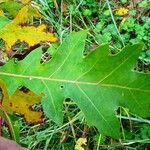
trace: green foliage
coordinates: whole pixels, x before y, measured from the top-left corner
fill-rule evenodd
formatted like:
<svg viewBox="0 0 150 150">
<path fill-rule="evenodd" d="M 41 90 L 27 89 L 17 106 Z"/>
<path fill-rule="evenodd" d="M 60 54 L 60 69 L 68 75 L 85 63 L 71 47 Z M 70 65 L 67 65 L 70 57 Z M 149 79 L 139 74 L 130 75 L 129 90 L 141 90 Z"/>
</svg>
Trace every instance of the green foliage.
<svg viewBox="0 0 150 150">
<path fill-rule="evenodd" d="M 97 127 L 102 134 L 111 136 L 115 138 L 119 138 L 119 123 L 115 115 L 115 112 L 119 106 L 126 107 L 132 112 L 145 117 L 149 116 L 150 111 L 149 106 L 150 102 L 149 98 L 150 90 L 150 74 L 138 73 L 132 70 L 141 50 L 143 46 L 142 44 L 138 44 L 126 47 L 118 54 L 114 56 L 109 56 L 108 49 L 108 45 L 103 45 L 97 48 L 87 56 L 83 56 L 84 47 L 87 33 L 84 31 L 70 34 L 58 49 L 50 61 L 44 64 L 40 64 L 41 51 L 39 48 L 33 52 L 22 61 L 18 62 L 17 64 L 11 61 L 4 66 L 0 68 L 0 76 L 5 82 L 8 88 L 9 94 L 13 94 L 18 86 L 23 85 L 37 93 L 44 93 L 45 95 L 42 103 L 46 115 L 54 120 L 57 124 L 62 124 L 63 120 L 63 115 L 62 110 L 63 100 L 68 97 L 74 100 L 83 112 L 89 124 Z"/>
<path fill-rule="evenodd" d="M 17 142 L 19 143 L 20 134 L 19 136 L 20 133 L 19 132 L 18 118 L 15 116 L 11 114 L 12 115 L 9 114 L 8 116 L 7 112 L 5 112 L 1 106 L 0 109 L 0 116 L 4 118 L 3 119 L 7 122 L 9 129 L 10 135 L 11 133 L 11 138 Z"/>
<path fill-rule="evenodd" d="M 140 0 L 139 3 L 135 2 L 135 6 L 132 6 L 132 2 L 125 0 L 121 0 L 117 3 L 114 1 L 109 1 L 112 11 L 115 22 L 123 40 L 123 42 L 120 39 L 120 37 L 114 24 L 112 21 L 112 16 L 110 15 L 110 11 L 108 7 L 104 1 L 87 0 L 79 1 L 81 0 L 71 1 L 66 0 L 62 2 L 57 0 L 58 10 L 56 14 L 52 6 L 47 4 L 50 1 L 38 1 L 42 4 L 42 8 L 45 9 L 45 7 L 49 6 L 47 11 L 44 10 L 46 18 L 50 24 L 52 24 L 57 32 L 62 42 L 62 37 L 66 36 L 68 31 L 79 31 L 79 29 L 89 29 L 90 33 L 88 37 L 89 44 L 92 48 L 96 44 L 100 44 L 108 42 L 111 45 L 116 48 L 121 49 L 123 48 L 123 44 L 126 45 L 130 43 L 132 44 L 140 42 L 144 42 L 146 46 L 142 49 L 145 51 L 150 49 L 150 44 L 149 25 L 149 20 L 148 11 L 149 7 L 139 7 L 149 4 L 147 0 L 144 1 Z M 121 7 L 129 8 L 129 13 L 124 16 L 118 16 L 115 14 L 115 10 Z M 149 62 L 149 59 L 142 57 L 145 55 L 141 55 L 140 58 L 144 61 Z M 121 25 L 121 21 L 127 17 L 127 18 Z M 64 9 L 65 4 L 65 11 L 62 15 L 61 13 Z M 65 31 L 62 36 L 60 31 Z M 71 30 L 63 30 L 69 27 Z"/>
<path fill-rule="evenodd" d="M 0 22 L 1 20 L 0 25 L 0 29 L 4 27 L 6 25 L 10 23 L 10 21 L 7 17 L 3 16 L 0 16 Z"/>
<path fill-rule="evenodd" d="M 149 43 L 150 39 L 149 37 L 149 33 L 150 32 L 146 31 L 150 29 L 150 18 L 146 17 L 144 17 L 142 18 L 143 22 L 143 25 L 138 24 L 134 18 L 128 18 L 124 24 L 123 23 L 122 29 L 127 32 L 128 32 L 128 36 L 131 33 L 135 34 L 129 37 L 131 38 L 128 39 L 124 39 L 127 41 L 125 42 L 130 41 L 131 43 L 135 43 L 141 41 L 142 41 L 146 43 L 147 47 L 149 47 Z"/>
<path fill-rule="evenodd" d="M 16 15 L 22 6 L 21 3 L 16 2 L 18 1 L 5 1 L 3 2 L 4 1 L 0 2 L 0 7 L 3 11 L 4 10 L 5 13 L 8 13 L 6 14 L 12 17 L 16 16 Z"/>
<path fill-rule="evenodd" d="M 148 1 L 146 0 L 142 0 L 139 4 L 140 7 L 145 8 L 148 6 Z"/>
<path fill-rule="evenodd" d="M 20 142 L 24 145 L 28 146 L 28 149 L 45 149 L 43 150 L 52 149 L 74 149 L 75 140 L 80 137 L 87 136 L 88 143 L 87 148 L 92 149 L 148 149 L 147 143 L 149 143 L 149 121 L 145 122 L 147 120 L 138 118 L 140 117 L 132 115 L 130 109 L 125 109 L 129 112 L 123 112 L 117 111 L 117 116 L 121 124 L 121 131 L 122 135 L 119 141 L 115 141 L 109 137 L 100 134 L 95 128 L 89 127 L 86 129 L 86 120 L 74 102 L 67 99 L 64 103 L 63 114 L 65 115 L 63 125 L 58 127 L 52 120 L 48 120 L 47 117 L 43 120 L 47 120 L 42 124 L 32 126 L 25 123 L 22 117 L 19 117 L 21 129 L 21 138 Z M 37 0 L 31 2 L 33 6 L 37 7 L 44 16 L 42 19 L 35 18 L 30 20 L 30 25 L 36 25 L 47 22 L 48 26 L 48 30 L 56 32 L 57 35 L 61 42 L 67 36 L 69 32 L 76 31 L 83 29 L 87 29 L 90 31 L 86 42 L 86 48 L 95 47 L 104 43 L 109 43 L 111 52 L 114 53 L 121 50 L 123 46 L 121 42 L 113 22 L 106 1 L 84 0 L 63 0 L 65 1 L 57 0 Z M 150 39 L 149 30 L 150 26 L 149 7 L 149 2 L 146 0 L 139 0 L 134 2 L 127 0 L 122 0 L 118 1 L 108 1 L 110 4 L 115 22 L 125 45 L 131 43 L 137 43 L 143 41 L 145 45 L 140 55 L 137 70 L 146 72 L 150 71 Z M 0 4 L 0 8 L 4 11 L 4 15 L 8 17 L 0 16 L 0 26 L 1 28 L 8 24 L 16 15 L 20 9 L 24 6 L 23 1 L 13 0 L 8 0 L 5 4 L 2 0 Z M 5 47 L 5 42 L 0 39 L 0 47 L 2 50 L 0 53 L 0 65 L 5 64 L 8 59 L 3 48 Z M 129 9 L 129 13 L 124 16 L 117 16 L 115 11 L 121 7 Z M 26 51 L 27 47 L 23 48 L 22 43 L 18 42 L 14 49 L 21 50 L 21 55 L 25 55 L 22 52 Z M 57 51 L 59 44 L 52 47 L 47 50 L 54 57 Z M 4 137 L 10 138 L 8 128 L 2 127 Z M 26 65 L 30 64 L 32 67 L 32 63 L 30 59 Z M 17 84 L 18 77 L 12 81 Z M 109 58 L 113 60 L 116 56 L 114 57 Z M 145 83 L 148 81 L 145 77 Z M 116 76 L 113 80 L 117 80 Z M 18 85 L 24 84 L 23 82 Z M 143 102 L 145 99 L 143 96 Z M 42 59 L 43 61 L 43 54 Z"/>
<path fill-rule="evenodd" d="M 83 12 L 83 15 L 86 16 L 91 16 L 92 14 L 91 10 L 87 9 L 86 8 Z"/>
<path fill-rule="evenodd" d="M 99 34 L 95 36 L 97 37 L 95 37 L 99 44 L 101 44 L 110 42 L 111 38 L 112 38 L 110 33 L 108 32 L 104 33 L 103 35 Z"/>
<path fill-rule="evenodd" d="M 120 0 L 122 4 L 128 3 L 127 2 L 128 0 Z"/>
</svg>

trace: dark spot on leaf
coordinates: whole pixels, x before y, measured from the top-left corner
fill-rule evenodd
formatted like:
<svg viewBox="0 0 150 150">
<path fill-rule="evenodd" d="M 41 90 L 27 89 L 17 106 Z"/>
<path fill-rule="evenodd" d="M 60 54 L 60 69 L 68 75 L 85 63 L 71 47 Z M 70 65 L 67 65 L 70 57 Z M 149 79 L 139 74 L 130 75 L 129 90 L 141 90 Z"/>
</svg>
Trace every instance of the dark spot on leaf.
<svg viewBox="0 0 150 150">
<path fill-rule="evenodd" d="M 12 107 L 12 103 L 11 102 L 9 103 L 10 107 Z"/>
</svg>

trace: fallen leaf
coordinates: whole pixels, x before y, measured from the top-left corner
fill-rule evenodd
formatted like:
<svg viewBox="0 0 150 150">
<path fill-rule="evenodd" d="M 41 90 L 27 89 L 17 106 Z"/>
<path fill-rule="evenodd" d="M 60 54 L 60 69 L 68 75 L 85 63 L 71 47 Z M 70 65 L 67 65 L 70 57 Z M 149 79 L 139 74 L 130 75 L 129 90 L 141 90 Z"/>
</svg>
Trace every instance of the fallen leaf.
<svg viewBox="0 0 150 150">
<path fill-rule="evenodd" d="M 35 17 L 41 18 L 43 17 L 39 11 L 39 7 L 40 6 L 36 5 L 36 3 L 30 0 L 20 0 L 16 1 L 12 0 L 1 0 L 0 3 L 0 7 L 3 11 L 7 12 L 14 17 L 16 17 L 16 16 L 21 9 L 22 8 L 25 6 L 28 6 L 29 9 L 27 13 L 28 13 L 28 19 L 33 19 Z"/>
<path fill-rule="evenodd" d="M 27 22 L 28 16 L 28 6 L 24 6 L 18 13 L 12 23 L 14 24 L 12 25 L 17 25 L 22 24 L 26 22 Z"/>
<path fill-rule="evenodd" d="M 8 95 L 6 87 L 3 81 L 1 79 L 0 82 L 0 87 L 2 90 L 3 97 L 2 100 L 2 106 L 6 112 L 10 113 L 13 112 L 18 114 L 24 117 L 27 123 L 32 124 L 41 123 L 43 120 L 42 115 L 43 117 L 43 112 L 41 111 L 34 111 L 32 108 L 33 105 L 37 103 L 41 102 L 42 96 L 43 96 L 42 93 L 39 97 L 39 95 L 37 95 L 31 91 L 26 92 L 20 91 L 22 90 L 17 89 L 13 95 L 11 96 Z"/>
<path fill-rule="evenodd" d="M 46 25 L 43 24 L 38 26 L 39 27 L 29 26 L 21 26 L 20 24 L 25 22 L 27 20 L 27 16 L 28 6 L 24 6 L 19 12 L 15 19 L 11 22 L 5 26 L 1 29 L 0 30 L 0 38 L 1 38 L 5 41 L 5 45 L 7 53 L 10 54 L 11 54 L 12 50 L 12 46 L 18 41 L 22 42 L 26 42 L 27 43 L 29 47 L 31 47 L 40 43 L 41 42 L 45 41 L 50 42 L 56 42 L 57 40 L 57 38 L 51 33 L 45 31 L 46 29 Z"/>
<path fill-rule="evenodd" d="M 4 14 L 3 10 L 1 8 L 0 10 L 0 16 L 3 16 Z"/>
<path fill-rule="evenodd" d="M 42 104 L 45 114 L 59 125 L 62 125 L 63 121 L 63 112 L 62 108 L 64 99 L 71 98 L 82 111 L 89 125 L 97 127 L 101 134 L 109 136 L 118 139 L 120 138 L 120 126 L 119 121 L 116 115 L 118 107 L 126 107 L 130 112 L 143 117 L 149 117 L 150 113 L 149 105 L 150 107 L 150 74 L 140 73 L 134 70 L 135 65 L 138 58 L 143 47 L 143 44 L 136 44 L 124 47 L 122 51 L 115 55 L 111 55 L 109 52 L 109 48 L 108 44 L 102 45 L 89 53 L 88 55 L 84 56 L 84 49 L 87 33 L 86 31 L 71 33 L 62 43 L 49 61 L 44 64 L 40 63 L 42 52 L 42 48 L 39 48 L 33 51 L 23 60 L 16 63 L 12 60 L 0 68 L 0 77 L 5 83 L 7 87 L 9 95 L 12 95 L 18 86 L 22 85 L 29 88 L 37 94 L 44 93 Z"/>
</svg>

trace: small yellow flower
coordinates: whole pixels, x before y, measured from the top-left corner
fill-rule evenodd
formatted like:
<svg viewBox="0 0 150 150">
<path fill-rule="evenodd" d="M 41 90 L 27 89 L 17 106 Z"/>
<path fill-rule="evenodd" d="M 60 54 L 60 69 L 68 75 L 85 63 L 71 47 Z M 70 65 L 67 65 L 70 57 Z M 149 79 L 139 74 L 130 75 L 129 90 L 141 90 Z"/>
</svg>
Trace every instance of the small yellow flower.
<svg viewBox="0 0 150 150">
<path fill-rule="evenodd" d="M 122 16 L 127 15 L 129 10 L 127 8 L 123 7 L 120 8 L 115 11 L 115 15 Z"/>
</svg>

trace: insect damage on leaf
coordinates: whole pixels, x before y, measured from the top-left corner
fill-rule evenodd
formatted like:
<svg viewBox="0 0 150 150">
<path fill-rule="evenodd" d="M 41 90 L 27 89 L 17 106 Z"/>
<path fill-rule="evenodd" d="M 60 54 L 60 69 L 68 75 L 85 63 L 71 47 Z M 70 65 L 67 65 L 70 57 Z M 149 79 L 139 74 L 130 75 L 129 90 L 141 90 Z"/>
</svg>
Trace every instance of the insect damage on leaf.
<svg viewBox="0 0 150 150">
<path fill-rule="evenodd" d="M 43 108 L 46 115 L 57 123 L 61 125 L 63 121 L 63 115 L 62 110 L 63 104 L 63 100 L 68 97 L 74 100 L 75 102 L 83 112 L 88 123 L 97 127 L 102 134 L 116 138 L 120 138 L 119 122 L 116 116 L 116 110 L 120 106 L 128 108 L 130 112 L 134 113 L 143 117 L 148 117 L 150 113 L 149 105 L 150 107 L 150 74 L 138 73 L 133 70 L 134 66 L 144 44 L 137 44 L 125 47 L 121 52 L 113 56 L 108 53 L 109 49 L 108 45 L 102 45 L 94 50 L 88 55 L 85 58 L 83 55 L 87 32 L 82 30 L 81 32 L 73 33 L 68 36 L 58 48 L 57 51 L 50 61 L 44 64 L 40 64 L 41 53 L 41 48 L 39 48 L 28 55 L 24 60 L 20 61 L 16 64 L 12 61 L 9 62 L 0 68 L 0 78 L 5 81 L 9 94 L 12 95 L 18 86 L 23 85 L 27 87 L 36 93 L 44 93 L 45 95 L 42 101 Z"/>
<path fill-rule="evenodd" d="M 25 92 L 18 89 L 15 92 L 12 96 L 9 96 L 7 92 L 7 90 L 4 83 L 0 80 L 0 87 L 2 90 L 3 97 L 2 100 L 2 106 L 5 111 L 9 113 L 13 112 L 18 114 L 24 117 L 27 123 L 31 124 L 35 124 L 43 122 L 43 112 L 41 111 L 34 111 L 32 108 L 33 105 L 38 103 L 41 102 L 42 96 L 42 95 L 39 96 L 34 93 L 31 91 L 29 91 Z"/>
<path fill-rule="evenodd" d="M 0 30 L 0 38 L 4 40 L 5 41 L 5 45 L 7 53 L 10 54 L 11 54 L 12 50 L 12 46 L 14 46 L 17 41 L 18 43 L 18 41 L 27 43 L 29 48 L 34 46 L 35 45 L 39 44 L 39 43 L 44 41 L 51 42 L 56 42 L 57 40 L 57 39 L 52 33 L 46 32 L 46 25 L 43 24 L 38 26 L 39 27 L 31 26 L 22 26 L 21 24 L 26 22 L 28 17 L 28 6 L 24 6 L 18 13 L 14 20 L 7 24 L 2 28 Z"/>
</svg>

